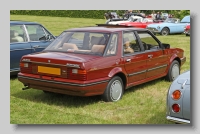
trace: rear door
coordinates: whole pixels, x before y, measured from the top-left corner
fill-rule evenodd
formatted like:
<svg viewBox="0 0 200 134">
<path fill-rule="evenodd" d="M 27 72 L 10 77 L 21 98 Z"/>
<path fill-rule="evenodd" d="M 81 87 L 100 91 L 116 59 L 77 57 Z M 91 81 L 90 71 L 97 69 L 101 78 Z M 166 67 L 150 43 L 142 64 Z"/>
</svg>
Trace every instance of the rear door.
<svg viewBox="0 0 200 134">
<path fill-rule="evenodd" d="M 137 34 L 140 40 L 139 40 L 140 42 L 143 46 L 145 50 L 145 52 L 144 50 L 147 60 L 147 69 L 146 78 L 162 75 L 166 71 L 168 64 L 168 55 L 166 54 L 164 54 L 164 52 L 160 45 L 159 41 L 154 38 L 154 37 L 150 32 L 146 31 L 138 31 Z"/>
<path fill-rule="evenodd" d="M 145 79 L 146 75 L 146 69 L 147 71 L 146 62 L 146 56 L 145 56 L 137 39 L 136 38 L 135 33 L 133 31 L 123 32 L 123 51 L 124 61 L 125 69 L 127 73 L 128 79 L 128 86 L 134 85 L 132 84 L 135 82 L 140 81 L 144 79 Z"/>
</svg>

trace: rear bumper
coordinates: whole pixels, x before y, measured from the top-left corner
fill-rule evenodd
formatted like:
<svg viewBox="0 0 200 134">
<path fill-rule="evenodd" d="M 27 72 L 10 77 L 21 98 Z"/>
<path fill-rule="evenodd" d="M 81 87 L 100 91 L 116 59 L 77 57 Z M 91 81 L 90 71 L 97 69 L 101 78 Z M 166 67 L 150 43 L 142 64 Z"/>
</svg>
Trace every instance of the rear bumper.
<svg viewBox="0 0 200 134">
<path fill-rule="evenodd" d="M 70 82 L 66 80 L 68 79 L 53 79 L 55 80 L 49 79 L 36 77 L 32 77 L 24 75 L 23 73 L 19 73 L 18 76 L 18 80 L 23 83 L 26 87 L 31 88 L 47 91 L 52 92 L 64 94 L 78 96 L 90 96 L 99 95 L 103 94 L 106 87 L 109 81 L 109 79 L 99 80 L 100 81 L 87 82 L 87 84 L 84 80 L 84 82 Z"/>
<path fill-rule="evenodd" d="M 190 124 L 190 120 L 187 120 L 174 117 L 168 116 L 167 115 L 166 119 L 173 122 L 183 124 Z"/>
<path fill-rule="evenodd" d="M 184 57 L 180 59 L 181 61 L 181 67 L 186 61 L 186 57 Z"/>
<path fill-rule="evenodd" d="M 186 30 L 183 32 L 187 35 L 190 35 L 190 30 Z"/>
</svg>

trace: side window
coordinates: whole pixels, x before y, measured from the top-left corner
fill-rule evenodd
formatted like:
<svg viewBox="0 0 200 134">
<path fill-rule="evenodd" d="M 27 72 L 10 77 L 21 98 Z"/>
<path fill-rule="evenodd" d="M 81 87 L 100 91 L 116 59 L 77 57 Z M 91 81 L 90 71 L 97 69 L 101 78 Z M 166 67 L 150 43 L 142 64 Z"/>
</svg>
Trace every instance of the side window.
<svg viewBox="0 0 200 134">
<path fill-rule="evenodd" d="M 11 25 L 10 28 L 10 43 L 17 42 L 23 42 L 27 41 L 26 35 L 24 31 L 24 29 L 22 25 Z"/>
<path fill-rule="evenodd" d="M 106 55 L 115 55 L 117 51 L 117 46 L 118 42 L 117 44 L 118 38 L 118 34 L 113 34 L 113 35 L 111 39 L 111 43 L 110 41 L 109 47 L 107 51 Z"/>
<path fill-rule="evenodd" d="M 140 52 L 141 50 L 140 46 L 137 39 L 136 38 L 134 33 L 132 32 L 124 32 L 123 37 L 123 46 L 124 54 L 135 53 L 136 52 Z"/>
<path fill-rule="evenodd" d="M 33 41 L 47 40 L 46 39 L 46 35 L 45 31 L 43 27 L 39 25 L 26 25 L 26 26 L 30 40 Z"/>
<path fill-rule="evenodd" d="M 159 44 L 152 36 L 152 35 L 147 32 L 143 31 L 145 32 L 138 32 L 138 34 L 140 38 L 145 50 L 154 50 L 159 49 Z"/>
</svg>

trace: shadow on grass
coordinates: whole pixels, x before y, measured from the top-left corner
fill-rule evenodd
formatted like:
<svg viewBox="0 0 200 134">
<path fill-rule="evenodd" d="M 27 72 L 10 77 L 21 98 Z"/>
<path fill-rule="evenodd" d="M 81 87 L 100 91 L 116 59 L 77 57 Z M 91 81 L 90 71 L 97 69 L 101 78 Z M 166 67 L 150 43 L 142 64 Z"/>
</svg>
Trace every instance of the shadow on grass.
<svg viewBox="0 0 200 134">
<path fill-rule="evenodd" d="M 127 89 L 124 93 L 124 96 L 127 92 L 128 93 L 136 92 L 136 91 L 144 88 L 150 86 L 152 86 L 164 80 L 165 82 L 165 78 L 163 78 L 165 77 L 161 78 L 147 82 L 142 84 L 131 87 Z"/>
<path fill-rule="evenodd" d="M 14 80 L 17 79 L 17 75 L 11 75 L 10 78 L 10 80 Z"/>
<path fill-rule="evenodd" d="M 50 105 L 62 106 L 71 107 L 82 107 L 86 105 L 90 105 L 98 103 L 108 103 L 103 101 L 102 102 L 101 96 L 87 96 L 89 97 L 73 96 L 67 95 L 55 93 L 44 93 L 43 91 L 35 89 L 27 89 L 29 90 L 24 90 L 18 91 L 18 92 L 11 95 L 12 96 L 25 100 L 38 103 L 44 103 Z M 160 79 L 155 80 L 139 85 L 135 86 L 130 88 L 125 91 L 124 95 L 126 95 L 126 93 L 131 93 L 146 87 L 147 86 L 155 85 L 157 83 L 162 80 L 162 78 Z M 16 79 L 17 77 L 18 76 L 14 76 L 10 79 Z"/>
<path fill-rule="evenodd" d="M 82 107 L 86 105 L 89 105 L 94 104 L 100 102 L 104 103 L 101 101 L 101 97 L 99 96 L 83 97 L 77 96 L 73 96 L 61 94 L 55 93 L 44 93 L 43 91 L 34 89 L 27 89 L 29 90 L 20 91 L 14 94 L 12 94 L 12 96 L 28 101 L 39 103 L 44 103 L 50 105 L 62 106 L 71 107 Z"/>
</svg>

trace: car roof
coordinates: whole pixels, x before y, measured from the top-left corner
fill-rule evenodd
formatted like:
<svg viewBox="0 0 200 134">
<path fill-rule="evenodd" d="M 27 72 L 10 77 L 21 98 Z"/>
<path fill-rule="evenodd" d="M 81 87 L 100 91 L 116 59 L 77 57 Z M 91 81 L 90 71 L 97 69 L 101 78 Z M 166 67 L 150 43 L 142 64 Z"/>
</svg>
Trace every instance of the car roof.
<svg viewBox="0 0 200 134">
<path fill-rule="evenodd" d="M 36 22 L 34 22 L 24 21 L 14 20 L 10 20 L 10 24 L 40 24 Z"/>
<path fill-rule="evenodd" d="M 66 31 L 74 31 L 72 32 L 78 31 L 83 32 L 87 31 L 94 32 L 118 32 L 123 31 L 136 30 L 145 31 L 148 29 L 140 28 L 135 28 L 131 26 L 132 27 L 128 26 L 112 25 L 113 24 L 109 25 L 105 24 L 106 25 L 94 26 L 90 26 L 78 28 L 74 28 L 65 30 Z"/>
</svg>

